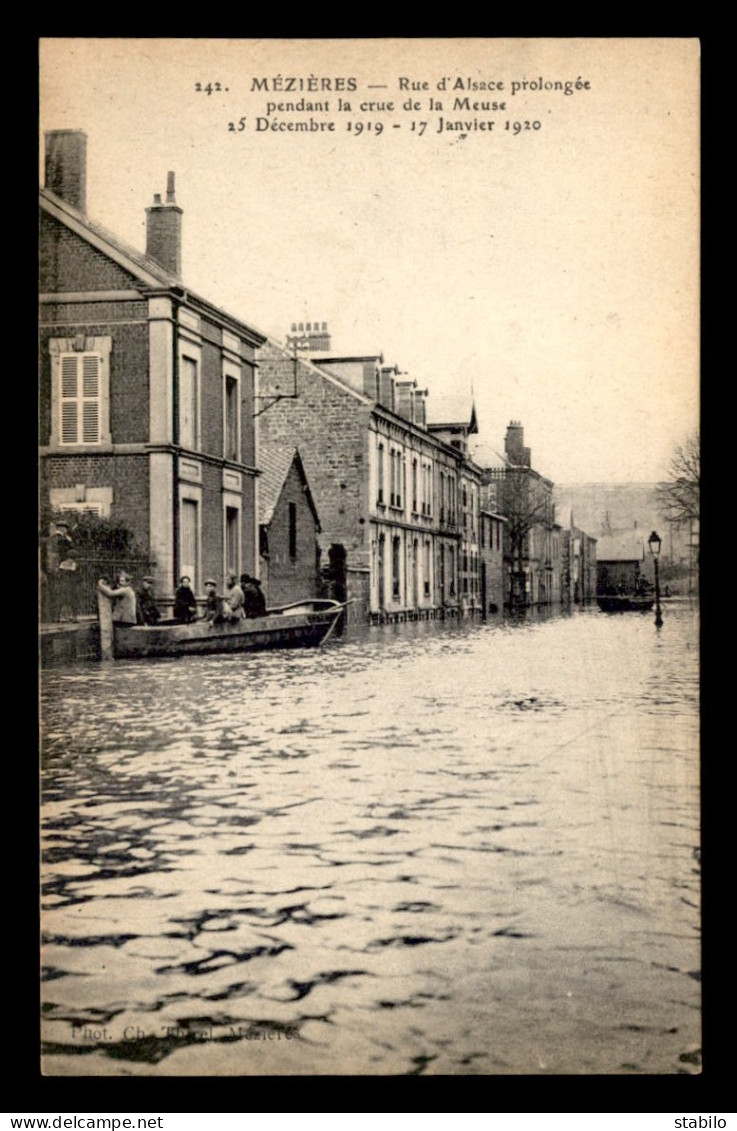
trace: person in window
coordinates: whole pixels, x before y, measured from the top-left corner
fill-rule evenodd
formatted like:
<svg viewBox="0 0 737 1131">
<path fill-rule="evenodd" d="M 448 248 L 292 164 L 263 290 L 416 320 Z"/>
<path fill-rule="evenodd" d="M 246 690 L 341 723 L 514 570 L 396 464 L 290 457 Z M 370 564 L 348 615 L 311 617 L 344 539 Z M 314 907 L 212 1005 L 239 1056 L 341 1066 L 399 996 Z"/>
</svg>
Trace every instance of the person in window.
<svg viewBox="0 0 737 1131">
<path fill-rule="evenodd" d="M 112 616 L 113 623 L 122 627 L 133 626 L 137 624 L 137 603 L 136 594 L 131 584 L 131 578 L 127 571 L 122 570 L 118 575 L 116 587 L 112 588 L 108 585 L 106 578 L 101 578 L 98 582 L 98 590 L 113 601 Z"/>
<path fill-rule="evenodd" d="M 156 625 L 161 618 L 161 614 L 155 603 L 153 589 L 154 577 L 146 576 L 142 580 L 141 586 L 137 593 L 138 611 L 138 622 L 147 625 Z"/>
<path fill-rule="evenodd" d="M 175 593 L 174 610 L 174 617 L 177 622 L 183 624 L 191 623 L 197 619 L 197 602 L 191 587 L 191 579 L 186 574 L 180 578 L 180 584 Z"/>
</svg>

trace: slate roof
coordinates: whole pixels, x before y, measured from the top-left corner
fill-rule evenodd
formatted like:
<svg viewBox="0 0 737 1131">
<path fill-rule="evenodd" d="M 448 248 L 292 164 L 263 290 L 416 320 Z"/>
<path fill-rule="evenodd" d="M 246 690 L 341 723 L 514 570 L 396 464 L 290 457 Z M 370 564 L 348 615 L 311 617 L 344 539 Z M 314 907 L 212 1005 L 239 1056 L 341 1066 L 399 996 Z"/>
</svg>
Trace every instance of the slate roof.
<svg viewBox="0 0 737 1131">
<path fill-rule="evenodd" d="M 276 506 L 295 458 L 298 466 L 298 472 L 306 489 L 307 498 L 319 527 L 319 519 L 298 449 L 292 446 L 270 444 L 262 449 L 259 455 L 259 466 L 261 473 L 258 481 L 259 517 L 259 525 L 269 525 L 273 517 Z"/>
</svg>

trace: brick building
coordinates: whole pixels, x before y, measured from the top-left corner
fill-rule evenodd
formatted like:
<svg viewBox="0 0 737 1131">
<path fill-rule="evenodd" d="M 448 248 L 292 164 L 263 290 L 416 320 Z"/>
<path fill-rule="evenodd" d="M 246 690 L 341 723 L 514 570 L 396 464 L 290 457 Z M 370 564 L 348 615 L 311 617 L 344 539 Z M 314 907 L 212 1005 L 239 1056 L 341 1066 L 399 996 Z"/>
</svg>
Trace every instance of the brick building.
<svg viewBox="0 0 737 1131">
<path fill-rule="evenodd" d="M 125 524 L 153 563 L 159 600 L 170 600 L 181 574 L 189 574 L 197 593 L 208 573 L 219 578 L 229 571 L 258 571 L 255 408 L 255 349 L 264 342 L 264 335 L 185 288 L 181 280 L 181 210 L 175 201 L 174 173 L 169 174 L 165 202 L 157 194 L 147 213 L 146 254 L 133 249 L 89 219 L 86 213 L 86 135 L 66 130 L 46 134 L 45 187 L 40 190 L 40 500 L 56 511 L 86 510 Z"/>
<path fill-rule="evenodd" d="M 326 323 L 295 324 L 284 346 L 270 339 L 259 349 L 259 424 L 262 446 L 297 444 L 320 516 L 322 563 L 339 595 L 355 600 L 350 613 L 359 619 L 388 620 L 425 617 L 480 609 L 480 573 L 478 558 L 479 473 L 467 456 L 468 434 L 477 427 L 471 406 L 460 419 L 427 421 L 427 392 L 395 366 L 386 365 L 380 351 L 342 357 L 333 353 Z"/>
<path fill-rule="evenodd" d="M 278 607 L 304 598 L 319 596 L 320 554 L 318 540 L 321 525 L 299 452 L 293 448 L 271 445 L 261 451 L 261 476 L 259 482 L 259 508 L 261 583 L 268 607 Z"/>
</svg>

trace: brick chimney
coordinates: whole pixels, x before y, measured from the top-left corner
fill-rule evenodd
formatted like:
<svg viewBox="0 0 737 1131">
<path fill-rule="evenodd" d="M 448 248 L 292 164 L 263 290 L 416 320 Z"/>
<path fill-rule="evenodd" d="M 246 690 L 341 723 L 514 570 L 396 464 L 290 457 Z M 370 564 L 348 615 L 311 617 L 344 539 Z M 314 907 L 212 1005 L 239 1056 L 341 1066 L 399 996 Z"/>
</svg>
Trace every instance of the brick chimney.
<svg viewBox="0 0 737 1131">
<path fill-rule="evenodd" d="M 414 422 L 424 428 L 426 425 L 426 399 L 428 394 L 428 390 L 414 389 Z"/>
<path fill-rule="evenodd" d="M 505 454 L 509 463 L 514 466 L 521 467 L 531 467 L 531 449 L 523 446 L 524 435 L 522 426 L 519 421 L 511 421 L 507 429 L 505 440 Z"/>
<path fill-rule="evenodd" d="M 82 213 L 86 213 L 86 163 L 87 135 L 81 130 L 57 130 L 45 132 L 45 187 L 59 197 Z"/>
<path fill-rule="evenodd" d="M 395 410 L 397 414 L 403 417 L 410 422 L 414 422 L 414 411 L 415 405 L 414 392 L 416 388 L 416 381 L 410 380 L 395 381 Z"/>
<path fill-rule="evenodd" d="M 159 193 L 154 195 L 154 204 L 146 209 L 147 223 L 146 254 L 171 274 L 181 278 L 181 245 L 182 209 L 175 203 L 175 172 L 168 172 L 166 200 L 163 204 Z"/>
<path fill-rule="evenodd" d="M 328 352 L 332 349 L 330 332 L 329 334 L 327 322 L 292 323 L 291 334 L 286 336 L 286 348 L 291 349 L 295 348 L 308 352 Z"/>
<path fill-rule="evenodd" d="M 397 366 L 382 366 L 380 370 L 379 387 L 379 395 L 378 400 L 382 405 L 392 411 L 395 411 L 395 384 L 394 375 L 398 373 Z"/>
</svg>

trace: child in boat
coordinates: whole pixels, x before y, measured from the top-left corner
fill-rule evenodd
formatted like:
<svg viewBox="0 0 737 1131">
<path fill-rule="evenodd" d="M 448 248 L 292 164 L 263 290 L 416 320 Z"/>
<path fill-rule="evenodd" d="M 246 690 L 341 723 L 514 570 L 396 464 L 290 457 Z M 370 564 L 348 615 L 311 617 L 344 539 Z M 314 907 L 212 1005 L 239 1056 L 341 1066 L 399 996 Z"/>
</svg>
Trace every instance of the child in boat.
<svg viewBox="0 0 737 1131">
<path fill-rule="evenodd" d="M 174 617 L 177 622 L 183 624 L 191 623 L 197 619 L 197 606 L 196 599 L 191 587 L 191 579 L 184 574 L 180 579 L 180 584 L 175 593 L 174 610 Z"/>
</svg>

